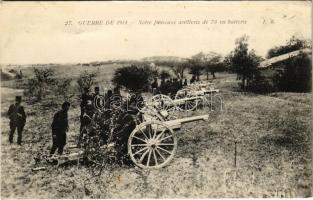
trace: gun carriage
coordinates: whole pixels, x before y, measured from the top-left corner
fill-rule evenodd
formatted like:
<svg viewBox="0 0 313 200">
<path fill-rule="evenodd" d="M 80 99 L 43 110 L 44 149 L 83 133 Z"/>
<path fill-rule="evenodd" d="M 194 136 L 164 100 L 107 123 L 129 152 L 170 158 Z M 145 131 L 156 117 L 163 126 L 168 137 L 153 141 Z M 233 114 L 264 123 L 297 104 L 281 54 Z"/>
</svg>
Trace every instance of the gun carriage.
<svg viewBox="0 0 313 200">
<path fill-rule="evenodd" d="M 178 111 L 191 111 L 196 109 L 199 105 L 203 104 L 203 102 L 207 102 L 212 100 L 212 95 L 220 92 L 218 91 L 220 90 L 214 88 L 212 83 L 194 83 L 178 91 L 175 95 L 174 99 L 166 95 L 162 94 L 158 94 L 154 96 L 149 100 L 148 104 L 155 106 L 157 109 L 161 110 L 165 110 L 169 112 Z"/>
<path fill-rule="evenodd" d="M 84 116 L 90 120 L 88 125 L 82 128 L 81 132 L 82 132 L 85 143 L 80 148 L 78 152 L 67 155 L 60 156 L 57 160 L 58 164 L 72 160 L 84 158 L 99 166 L 103 165 L 106 159 L 99 157 L 99 153 L 106 156 L 105 152 L 115 149 L 116 154 L 122 155 L 137 166 L 141 168 L 160 168 L 166 166 L 173 158 L 176 152 L 178 140 L 176 133 L 182 128 L 183 124 L 201 120 L 207 120 L 209 116 L 207 115 L 203 115 L 171 120 L 167 118 L 168 113 L 164 110 L 159 110 L 155 107 L 151 105 L 146 105 L 135 113 L 134 110 L 125 110 L 117 115 L 117 127 L 104 127 L 103 124 L 107 124 L 107 120 L 114 120 L 112 117 L 106 118 L 105 115 L 107 111 L 102 111 L 98 109 L 92 116 Z M 109 135 L 106 138 L 107 142 L 101 142 L 104 132 Z M 99 123 L 99 119 L 103 120 Z"/>
</svg>

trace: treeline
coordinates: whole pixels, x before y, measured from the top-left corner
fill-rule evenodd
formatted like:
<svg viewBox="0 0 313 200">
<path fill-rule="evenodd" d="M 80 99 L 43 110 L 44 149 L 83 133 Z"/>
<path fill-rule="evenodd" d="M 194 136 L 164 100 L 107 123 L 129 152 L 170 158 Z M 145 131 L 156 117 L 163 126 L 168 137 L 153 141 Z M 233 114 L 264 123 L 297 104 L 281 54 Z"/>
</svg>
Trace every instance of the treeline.
<svg viewBox="0 0 313 200">
<path fill-rule="evenodd" d="M 257 93 L 265 93 L 281 91 L 288 92 L 312 92 L 312 78 L 311 74 L 312 68 L 310 55 L 302 53 L 297 56 L 279 62 L 273 63 L 271 67 L 267 69 L 262 69 L 258 68 L 260 62 L 264 60 L 263 58 L 255 54 L 254 50 L 248 50 L 248 37 L 244 36 L 236 40 L 235 45 L 235 49 L 225 58 L 225 62 L 228 63 L 229 69 L 237 74 L 237 78 L 241 80 L 240 87 L 243 91 L 249 91 Z M 293 37 L 284 45 L 272 48 L 268 51 L 267 58 L 271 58 L 282 55 L 287 53 L 306 48 L 311 48 L 309 41 Z"/>
<path fill-rule="evenodd" d="M 229 72 L 237 74 L 237 79 L 240 80 L 239 87 L 242 91 L 248 91 L 262 94 L 267 93 L 280 91 L 289 92 L 310 92 L 312 89 L 312 79 L 311 74 L 312 68 L 310 55 L 302 53 L 297 56 L 278 62 L 272 64 L 271 68 L 265 69 L 260 69 L 260 62 L 266 60 L 258 55 L 253 49 L 249 49 L 248 37 L 245 35 L 235 40 L 235 48 L 227 56 L 223 56 L 214 52 L 206 54 L 201 52 L 187 59 L 170 57 L 148 60 L 145 62 L 131 63 L 133 64 L 118 69 L 113 78 L 113 83 L 118 85 L 118 82 L 127 88 L 133 89 L 139 86 L 145 88 L 155 79 L 160 79 L 162 84 L 169 80 L 176 79 L 181 85 L 186 82 L 186 73 L 192 74 L 192 78 L 188 82 L 200 81 L 202 75 L 205 75 L 207 80 L 211 77 L 216 79 L 216 72 Z M 293 36 L 286 44 L 269 49 L 268 53 L 266 57 L 267 59 L 282 55 L 287 53 L 306 48 L 311 48 L 310 42 Z M 164 69 L 159 72 L 156 67 Z M 152 72 L 144 73 L 148 70 Z M 141 69 L 143 73 L 139 73 Z"/>
<path fill-rule="evenodd" d="M 257 55 L 253 49 L 249 49 L 248 36 L 242 36 L 235 41 L 235 48 L 225 57 L 219 54 L 212 52 L 206 54 L 201 52 L 186 59 L 179 58 L 175 59 L 155 59 L 153 63 L 150 61 L 136 61 L 125 64 L 125 66 L 117 69 L 113 75 L 112 80 L 112 84 L 116 87 L 123 87 L 131 91 L 149 91 L 152 87 L 160 82 L 162 87 L 168 86 L 174 92 L 183 85 L 187 85 L 186 72 L 193 76 L 188 82 L 200 81 L 202 74 L 207 79 L 211 78 L 216 78 L 216 72 L 228 71 L 237 74 L 237 78 L 240 82 L 239 86 L 242 91 L 248 91 L 258 93 L 265 93 L 281 91 L 288 92 L 312 92 L 312 69 L 311 56 L 306 53 L 301 53 L 297 56 L 278 62 L 272 64 L 271 68 L 265 69 L 258 68 L 260 64 L 264 59 Z M 34 68 L 34 77 L 30 78 L 26 84 L 26 95 L 39 101 L 49 93 L 60 95 L 65 99 L 69 98 L 69 89 L 73 80 L 69 78 L 61 79 L 56 79 L 54 70 L 51 68 Z M 306 48 L 312 48 L 309 41 L 297 38 L 293 36 L 285 45 L 274 47 L 268 51 L 266 58 L 271 58 Z M 95 83 L 96 73 L 91 73 L 83 72 L 77 80 L 78 91 L 82 92 L 85 87 L 89 88 Z M 23 73 L 18 74 L 23 78 Z M 96 63 L 100 65 L 105 63 Z"/>
</svg>

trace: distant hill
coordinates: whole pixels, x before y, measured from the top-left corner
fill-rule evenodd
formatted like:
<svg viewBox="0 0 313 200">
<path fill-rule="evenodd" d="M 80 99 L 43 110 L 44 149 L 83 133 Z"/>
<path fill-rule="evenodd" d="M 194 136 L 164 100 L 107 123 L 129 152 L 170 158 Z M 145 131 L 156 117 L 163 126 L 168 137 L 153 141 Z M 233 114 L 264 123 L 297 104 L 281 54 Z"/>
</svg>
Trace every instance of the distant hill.
<svg viewBox="0 0 313 200">
<path fill-rule="evenodd" d="M 187 59 L 185 58 L 184 58 L 173 56 L 154 56 L 150 57 L 146 57 L 141 59 L 141 61 L 146 62 L 176 62 L 174 61 L 178 62 L 181 62 Z"/>
</svg>

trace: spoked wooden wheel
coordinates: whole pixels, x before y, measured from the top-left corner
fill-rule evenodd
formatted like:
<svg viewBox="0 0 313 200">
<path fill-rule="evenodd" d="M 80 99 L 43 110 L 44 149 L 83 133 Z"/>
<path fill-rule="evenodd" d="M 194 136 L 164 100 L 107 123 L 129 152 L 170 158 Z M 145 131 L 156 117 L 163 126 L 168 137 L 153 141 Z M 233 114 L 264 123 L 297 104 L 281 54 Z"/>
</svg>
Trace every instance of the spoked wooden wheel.
<svg viewBox="0 0 313 200">
<path fill-rule="evenodd" d="M 182 89 L 177 92 L 175 96 L 175 99 L 178 105 L 176 106 L 180 109 L 186 111 L 191 111 L 195 109 L 198 105 L 198 100 L 197 96 L 192 94 L 192 93 L 193 92 L 188 89 Z M 190 100 L 186 100 L 189 98 L 191 98 Z"/>
<path fill-rule="evenodd" d="M 128 143 L 128 152 L 132 161 L 138 166 L 142 168 L 159 168 L 163 167 L 169 163 L 173 158 L 176 152 L 177 146 L 177 138 L 175 134 L 172 129 L 162 122 L 158 121 L 148 121 L 140 124 L 133 130 L 129 138 Z"/>
<path fill-rule="evenodd" d="M 151 98 L 149 103 L 153 105 L 156 109 L 161 110 L 166 110 L 170 109 L 173 105 L 173 100 L 168 96 L 162 94 L 158 94 L 156 95 Z"/>
</svg>

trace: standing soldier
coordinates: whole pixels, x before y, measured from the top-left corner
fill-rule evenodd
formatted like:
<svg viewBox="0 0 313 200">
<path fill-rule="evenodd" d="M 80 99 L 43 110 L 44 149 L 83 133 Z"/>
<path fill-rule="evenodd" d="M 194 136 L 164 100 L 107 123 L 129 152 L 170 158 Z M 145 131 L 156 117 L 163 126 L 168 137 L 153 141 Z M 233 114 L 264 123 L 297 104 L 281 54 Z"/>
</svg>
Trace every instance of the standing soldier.
<svg viewBox="0 0 313 200">
<path fill-rule="evenodd" d="M 196 80 L 196 78 L 194 74 L 190 80 L 190 84 L 193 84 Z"/>
<path fill-rule="evenodd" d="M 186 77 L 183 85 L 186 86 L 188 85 L 187 79 Z"/>
<path fill-rule="evenodd" d="M 96 97 L 100 95 L 100 89 L 97 85 L 94 89 L 94 93 L 95 92 L 92 96 L 93 96 L 93 100 L 95 100 Z"/>
<path fill-rule="evenodd" d="M 23 105 L 22 107 L 21 104 L 21 96 L 16 96 L 15 101 L 16 101 L 15 104 L 10 105 L 9 109 L 7 114 L 8 114 L 10 121 L 10 127 L 9 142 L 12 143 L 13 143 L 13 138 L 16 128 L 17 130 L 18 135 L 17 142 L 20 146 L 21 145 L 22 139 L 22 133 L 24 126 L 26 122 L 26 116 Z"/>
<path fill-rule="evenodd" d="M 95 92 L 92 96 L 92 103 L 95 109 L 103 109 L 105 106 L 105 98 L 104 96 L 100 94 L 100 89 L 97 85 L 95 88 Z"/>
<path fill-rule="evenodd" d="M 70 105 L 70 103 L 68 102 L 64 102 L 62 105 L 62 110 L 61 110 L 56 113 L 55 113 L 51 127 L 52 129 L 52 136 L 53 142 L 52 147 L 50 153 L 51 155 L 55 153 L 56 149 L 58 149 L 58 154 L 61 155 L 62 155 L 64 146 L 65 146 L 66 142 L 66 133 L 68 130 L 68 112 Z"/>
<path fill-rule="evenodd" d="M 80 106 L 81 110 L 80 120 L 81 124 L 80 129 L 81 130 L 84 125 L 83 122 L 83 116 L 86 111 L 87 103 L 88 101 L 92 99 L 91 95 L 89 94 L 89 90 L 88 88 L 84 88 L 84 92 L 81 96 L 81 102 Z"/>
<path fill-rule="evenodd" d="M 89 92 L 89 88 L 85 87 L 87 88 L 84 88 L 84 92 L 81 96 L 81 102 L 80 106 L 81 108 L 80 123 L 80 132 L 78 141 L 78 145 L 79 147 L 82 139 L 82 130 L 85 125 L 86 127 L 86 120 L 84 120 L 84 116 L 88 111 L 88 102 L 91 102 L 93 98 L 92 99 L 92 95 Z"/>
<path fill-rule="evenodd" d="M 180 88 L 180 83 L 177 78 L 174 78 L 173 81 L 172 85 L 172 89 L 171 94 L 176 94 L 177 92 Z"/>
<path fill-rule="evenodd" d="M 108 90 L 105 96 L 105 109 L 110 109 L 111 102 L 113 94 L 112 90 Z"/>
<path fill-rule="evenodd" d="M 153 84 L 152 82 L 151 87 L 153 92 L 158 90 L 158 83 L 157 78 L 155 78 Z M 155 88 L 155 89 L 154 90 L 154 88 Z"/>
</svg>

